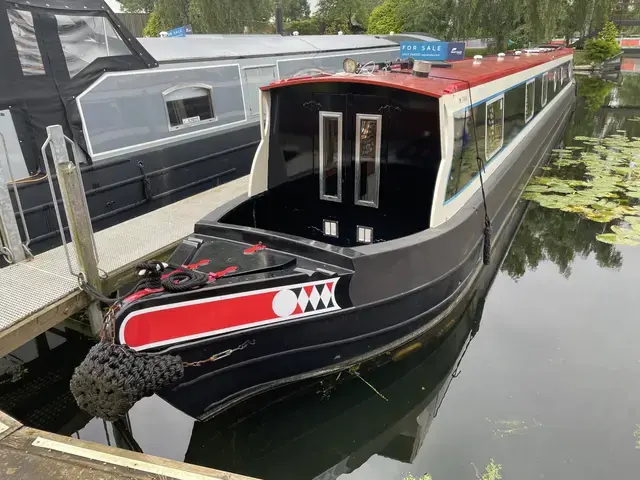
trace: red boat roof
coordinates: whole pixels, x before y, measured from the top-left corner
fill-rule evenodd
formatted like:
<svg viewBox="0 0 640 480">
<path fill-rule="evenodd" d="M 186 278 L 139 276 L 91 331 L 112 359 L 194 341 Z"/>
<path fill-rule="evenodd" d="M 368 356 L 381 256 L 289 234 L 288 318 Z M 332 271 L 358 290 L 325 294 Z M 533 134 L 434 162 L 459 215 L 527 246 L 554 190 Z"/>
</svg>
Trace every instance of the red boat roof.
<svg viewBox="0 0 640 480">
<path fill-rule="evenodd" d="M 487 56 L 477 63 L 471 59 L 452 62 L 451 68 L 444 68 L 432 67 L 431 72 L 428 78 L 417 77 L 406 73 L 378 71 L 370 75 L 362 74 L 343 74 L 295 77 L 273 82 L 260 88 L 264 91 L 285 86 L 309 83 L 322 83 L 341 82 L 370 84 L 394 88 L 436 97 L 454 93 L 482 84 L 543 64 L 555 59 L 573 54 L 573 48 L 561 48 L 551 52 L 504 56 L 500 61 L 497 56 Z"/>
</svg>

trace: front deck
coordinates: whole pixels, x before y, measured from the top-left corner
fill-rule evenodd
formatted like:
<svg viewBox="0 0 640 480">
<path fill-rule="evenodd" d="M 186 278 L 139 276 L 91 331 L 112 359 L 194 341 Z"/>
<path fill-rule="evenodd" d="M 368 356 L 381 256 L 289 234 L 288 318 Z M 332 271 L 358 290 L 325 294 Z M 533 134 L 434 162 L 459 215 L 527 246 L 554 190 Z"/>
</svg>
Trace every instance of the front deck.
<svg viewBox="0 0 640 480">
<path fill-rule="evenodd" d="M 80 290 L 76 278 L 69 272 L 63 246 L 37 255 L 32 259 L 0 269 L 0 357 L 6 354 L 86 307 L 90 299 Z M 159 257 L 174 248 L 182 239 L 193 232 L 194 224 L 211 211 L 247 190 L 248 180 L 246 176 L 101 231 L 95 234 L 96 245 L 100 256 L 99 267 L 108 274 L 106 291 L 114 291 L 132 278 L 133 266 L 143 260 Z M 74 247 L 70 245 L 69 251 L 74 262 Z"/>
</svg>

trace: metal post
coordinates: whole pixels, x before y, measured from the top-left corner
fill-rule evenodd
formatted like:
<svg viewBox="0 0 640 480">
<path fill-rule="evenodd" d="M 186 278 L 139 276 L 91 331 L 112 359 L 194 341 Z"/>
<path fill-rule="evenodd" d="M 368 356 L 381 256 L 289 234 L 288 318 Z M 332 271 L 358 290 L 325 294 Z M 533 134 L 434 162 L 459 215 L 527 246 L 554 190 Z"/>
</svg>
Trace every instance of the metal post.
<svg viewBox="0 0 640 480">
<path fill-rule="evenodd" d="M 69 160 L 66 140 L 61 125 L 47 126 L 47 132 L 50 139 L 51 150 L 67 219 L 78 261 L 79 266 L 86 282 L 100 291 L 102 281 L 99 274 L 97 252 L 95 246 L 91 222 L 81 178 L 77 171 L 78 167 Z M 93 334 L 97 334 L 102 327 L 102 316 L 96 302 L 92 302 L 88 310 L 88 314 Z"/>
<path fill-rule="evenodd" d="M 0 161 L 0 232 L 3 242 L 0 242 L 0 254 L 3 254 L 12 263 L 16 263 L 25 259 L 25 253 L 23 248 L 20 234 L 8 188 L 7 179 L 3 171 L 2 163 Z M 3 248 L 1 243 L 5 243 Z"/>
</svg>

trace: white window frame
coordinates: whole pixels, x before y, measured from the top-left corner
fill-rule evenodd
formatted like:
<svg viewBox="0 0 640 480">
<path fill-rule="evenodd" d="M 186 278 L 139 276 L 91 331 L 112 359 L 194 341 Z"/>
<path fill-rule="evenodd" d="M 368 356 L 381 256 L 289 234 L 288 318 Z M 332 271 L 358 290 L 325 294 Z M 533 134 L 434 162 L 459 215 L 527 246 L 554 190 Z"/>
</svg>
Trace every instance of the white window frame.
<svg viewBox="0 0 640 480">
<path fill-rule="evenodd" d="M 343 112 L 319 111 L 319 177 L 320 199 L 341 203 L 342 199 L 342 177 L 343 155 Z M 338 120 L 338 144 L 337 167 L 337 196 L 325 194 L 325 164 L 324 145 L 324 118 L 333 118 Z"/>
<path fill-rule="evenodd" d="M 488 161 L 494 156 L 503 148 L 504 144 L 504 122 L 505 102 L 504 93 L 486 102 L 485 107 L 485 160 Z M 501 121 L 502 125 L 501 132 L 501 141 L 499 146 L 491 152 L 487 152 L 488 144 L 488 110 L 489 106 L 496 102 L 500 101 L 502 99 L 502 116 Z"/>
<path fill-rule="evenodd" d="M 525 87 L 525 124 L 529 122 L 533 118 L 535 111 L 535 78 L 534 78 L 526 82 Z M 532 86 L 533 92 L 533 104 L 528 116 L 527 117 L 528 100 L 529 96 L 528 95 L 528 91 L 531 85 Z"/>
<path fill-rule="evenodd" d="M 556 67 L 553 71 L 554 92 L 555 94 L 557 91 L 557 82 L 558 80 L 557 69 Z"/>
<path fill-rule="evenodd" d="M 356 121 L 355 169 L 355 182 L 354 203 L 357 205 L 366 206 L 378 209 L 379 203 L 380 170 L 381 154 L 381 142 L 382 120 L 382 115 L 372 114 L 356 114 Z M 375 177 L 374 189 L 373 194 L 374 200 L 364 200 L 359 198 L 361 183 L 360 185 L 361 167 L 361 138 L 360 133 L 361 123 L 363 120 L 376 121 L 376 139 L 374 165 Z"/>
<path fill-rule="evenodd" d="M 198 126 L 205 124 L 216 122 L 218 119 L 216 115 L 216 110 L 213 98 L 213 89 L 212 85 L 201 83 L 193 83 L 189 84 L 181 84 L 173 86 L 162 92 L 163 101 L 167 118 L 168 131 L 175 131 Z M 171 121 L 167 105 L 167 101 L 172 101 L 171 99 L 167 100 L 167 96 L 177 91 L 184 89 L 188 89 L 191 88 L 197 88 L 207 90 L 213 115 L 212 118 L 184 124 L 176 125 L 175 126 L 171 125 Z"/>
<path fill-rule="evenodd" d="M 541 83 L 541 106 L 543 109 L 546 105 L 548 100 L 548 90 L 549 84 L 548 86 L 549 81 L 548 76 L 548 71 L 542 74 Z"/>
</svg>

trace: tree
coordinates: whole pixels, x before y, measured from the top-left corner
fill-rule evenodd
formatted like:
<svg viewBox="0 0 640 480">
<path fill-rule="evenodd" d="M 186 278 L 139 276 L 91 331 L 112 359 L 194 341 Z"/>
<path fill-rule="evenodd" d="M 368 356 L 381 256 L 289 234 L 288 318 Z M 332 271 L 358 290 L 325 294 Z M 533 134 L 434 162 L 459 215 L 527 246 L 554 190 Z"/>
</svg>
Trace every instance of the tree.
<svg viewBox="0 0 640 480">
<path fill-rule="evenodd" d="M 317 35 L 321 33 L 320 23 L 317 17 L 312 17 L 296 20 L 286 23 L 285 27 L 285 31 L 289 33 L 296 31 L 301 35 Z"/>
<path fill-rule="evenodd" d="M 128 12 L 150 13 L 153 11 L 156 1 L 154 0 L 118 0 L 121 6 L 123 11 Z"/>
<path fill-rule="evenodd" d="M 367 32 L 370 34 L 388 34 L 391 32 L 401 32 L 403 28 L 402 22 L 397 13 L 398 1 L 396 0 L 386 0 L 385 2 L 373 9 L 368 19 L 368 28 Z"/>
<path fill-rule="evenodd" d="M 285 22 L 289 22 L 304 19 L 310 17 L 310 6 L 307 0 L 282 0 L 281 5 L 283 14 L 283 18 Z"/>
<path fill-rule="evenodd" d="M 272 0 L 190 0 L 189 11 L 189 19 L 195 33 L 243 33 L 245 25 L 252 31 L 263 31 L 267 29 L 274 11 Z"/>
<path fill-rule="evenodd" d="M 382 1 L 378 0 L 319 0 L 318 5 L 318 10 L 316 14 L 326 27 L 326 33 L 331 33 L 335 34 L 339 31 L 346 33 L 360 33 L 366 29 L 367 21 L 371 11 Z"/>
<path fill-rule="evenodd" d="M 610 21 L 608 21 L 598 35 L 598 39 L 591 39 L 586 42 L 585 48 L 588 53 L 588 60 L 595 62 L 601 62 L 616 55 L 621 52 L 621 48 L 618 43 L 616 38 L 618 33 L 615 25 Z"/>
</svg>

